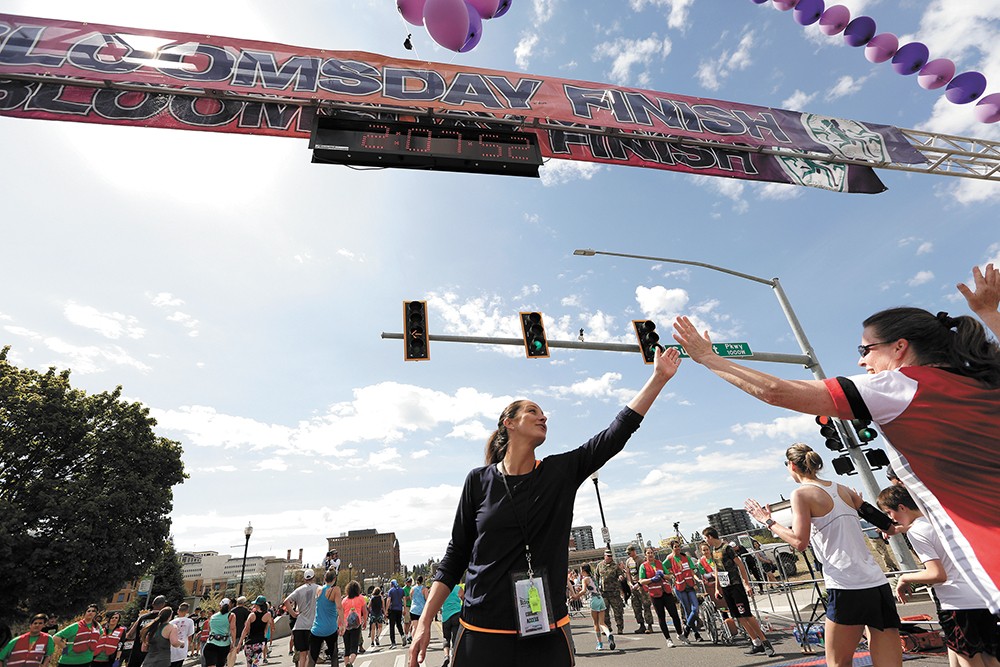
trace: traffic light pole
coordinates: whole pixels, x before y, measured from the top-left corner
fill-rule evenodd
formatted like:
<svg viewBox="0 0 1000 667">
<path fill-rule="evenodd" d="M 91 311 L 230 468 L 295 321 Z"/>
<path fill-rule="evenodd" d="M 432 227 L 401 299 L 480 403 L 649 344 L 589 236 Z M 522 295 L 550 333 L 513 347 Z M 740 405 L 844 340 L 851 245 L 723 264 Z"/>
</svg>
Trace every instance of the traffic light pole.
<svg viewBox="0 0 1000 667">
<path fill-rule="evenodd" d="M 668 263 L 696 266 L 735 276 L 771 287 L 799 345 L 805 360 L 804 366 L 811 371 L 816 380 L 825 380 L 826 376 L 806 335 L 784 291 L 778 278 L 768 279 L 705 263 L 685 260 L 582 249 L 574 250 L 574 255 L 586 256 L 603 255 Z M 874 500 L 878 497 L 880 489 L 869 463 L 860 448 L 861 444 L 849 423 L 837 419 L 838 429 L 845 438 L 844 442 L 848 445 L 848 452 L 859 474 L 862 485 L 869 499 Z M 903 570 L 917 570 L 917 565 L 902 536 L 894 536 L 890 538 L 890 545 Z"/>
<path fill-rule="evenodd" d="M 547 344 L 551 348 L 621 352 L 632 353 L 640 353 L 639 345 L 629 344 L 592 342 L 547 340 Z M 428 340 L 434 342 L 469 343 L 474 344 L 524 346 L 524 340 L 520 338 L 507 338 L 441 335 L 429 334 Z M 804 355 L 799 355 L 779 353 L 754 352 L 750 355 L 738 357 L 743 360 L 806 365 L 810 362 L 810 358 Z M 381 338 L 388 340 L 405 340 L 403 333 L 381 332 Z"/>
</svg>

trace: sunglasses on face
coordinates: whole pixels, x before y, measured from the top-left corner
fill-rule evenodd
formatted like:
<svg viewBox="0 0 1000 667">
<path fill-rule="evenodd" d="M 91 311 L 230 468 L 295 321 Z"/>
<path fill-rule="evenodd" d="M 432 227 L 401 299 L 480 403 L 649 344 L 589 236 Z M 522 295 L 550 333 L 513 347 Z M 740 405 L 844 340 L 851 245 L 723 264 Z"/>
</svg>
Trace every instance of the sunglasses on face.
<svg viewBox="0 0 1000 667">
<path fill-rule="evenodd" d="M 886 344 L 890 344 L 895 341 L 884 341 L 865 345 L 859 345 L 857 348 L 860 357 L 864 358 L 869 353 L 870 349 L 877 346 Z"/>
</svg>

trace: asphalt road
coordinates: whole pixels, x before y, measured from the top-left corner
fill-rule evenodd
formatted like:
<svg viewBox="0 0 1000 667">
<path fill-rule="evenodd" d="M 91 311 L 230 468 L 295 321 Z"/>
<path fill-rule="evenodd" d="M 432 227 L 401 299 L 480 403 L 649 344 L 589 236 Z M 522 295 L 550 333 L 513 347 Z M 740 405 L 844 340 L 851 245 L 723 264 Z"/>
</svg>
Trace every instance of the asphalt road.
<svg viewBox="0 0 1000 667">
<path fill-rule="evenodd" d="M 571 616 L 571 625 L 577 652 L 577 666 L 608 667 L 615 664 L 631 667 L 661 667 L 665 664 L 682 664 L 686 667 L 731 667 L 779 665 L 814 656 L 821 659 L 824 650 L 817 645 L 814 654 L 804 654 L 792 635 L 788 612 L 790 602 L 788 596 L 774 596 L 769 600 L 765 597 L 758 600 L 763 619 L 771 626 L 767 633 L 778 654 L 774 659 L 761 655 L 748 656 L 743 653 L 750 647 L 746 641 L 740 639 L 733 645 L 714 645 L 709 641 L 687 645 L 679 641 L 671 628 L 671 632 L 676 648 L 668 648 L 661 633 L 638 635 L 630 633 L 636 626 L 630 609 L 626 609 L 626 633 L 616 636 L 617 649 L 600 651 L 596 651 L 596 637 L 589 617 Z M 379 647 L 366 646 L 368 651 L 355 660 L 355 667 L 406 667 L 408 653 L 402 648 L 390 649 L 386 632 Z M 440 667 L 444 660 L 439 623 L 435 625 L 425 664 L 429 667 Z M 288 639 L 276 641 L 267 667 L 294 667 L 288 652 Z M 946 667 L 948 662 L 945 653 L 921 655 L 916 661 L 907 661 L 915 667 Z M 926 601 L 899 606 L 900 616 L 906 616 L 927 613 L 935 617 L 933 605 Z M 798 591 L 793 599 L 800 609 L 807 607 L 810 600 L 807 591 Z M 246 667 L 245 660 L 241 655 L 236 667 Z M 192 667 L 198 662 L 192 661 L 188 665 Z"/>
</svg>

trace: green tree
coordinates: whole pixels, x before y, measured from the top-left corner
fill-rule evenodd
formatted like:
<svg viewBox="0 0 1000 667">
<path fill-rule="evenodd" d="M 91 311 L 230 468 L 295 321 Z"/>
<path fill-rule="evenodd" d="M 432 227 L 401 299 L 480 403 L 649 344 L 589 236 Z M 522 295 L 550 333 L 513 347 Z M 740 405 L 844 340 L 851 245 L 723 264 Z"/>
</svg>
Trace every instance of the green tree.
<svg viewBox="0 0 1000 667">
<path fill-rule="evenodd" d="M 187 591 L 184 585 L 182 570 L 172 541 L 167 540 L 148 574 L 154 577 L 152 587 L 147 605 L 158 595 L 162 595 L 166 597 L 168 605 L 175 609 L 187 596 Z"/>
<path fill-rule="evenodd" d="M 154 435 L 155 422 L 142 404 L 121 400 L 121 388 L 92 395 L 70 387 L 70 371 L 18 369 L 7 360 L 8 346 L 0 350 L 0 598 L 21 614 L 52 610 L 64 617 L 102 599 L 147 570 L 163 547 L 169 533 L 173 486 L 185 480 L 180 443 Z"/>
</svg>

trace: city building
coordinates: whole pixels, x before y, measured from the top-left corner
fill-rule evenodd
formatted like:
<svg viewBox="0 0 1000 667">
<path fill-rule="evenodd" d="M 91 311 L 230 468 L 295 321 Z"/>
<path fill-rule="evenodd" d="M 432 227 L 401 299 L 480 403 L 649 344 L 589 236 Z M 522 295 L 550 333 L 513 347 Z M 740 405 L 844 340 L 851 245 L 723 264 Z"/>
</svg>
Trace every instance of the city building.
<svg viewBox="0 0 1000 667">
<path fill-rule="evenodd" d="M 329 550 L 337 549 L 341 564 L 341 571 L 352 567 L 354 578 L 361 582 L 361 578 L 387 577 L 402 572 L 399 547 L 395 532 L 380 533 L 375 529 L 351 530 L 337 537 L 327 538 Z"/>
<path fill-rule="evenodd" d="M 580 551 L 588 550 L 592 550 L 596 548 L 592 525 L 572 527 L 570 530 L 570 548 Z"/>
<path fill-rule="evenodd" d="M 745 509 L 722 508 L 717 513 L 707 516 L 709 525 L 717 530 L 721 536 L 734 534 L 744 532 L 752 532 L 758 529 Z"/>
</svg>

